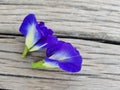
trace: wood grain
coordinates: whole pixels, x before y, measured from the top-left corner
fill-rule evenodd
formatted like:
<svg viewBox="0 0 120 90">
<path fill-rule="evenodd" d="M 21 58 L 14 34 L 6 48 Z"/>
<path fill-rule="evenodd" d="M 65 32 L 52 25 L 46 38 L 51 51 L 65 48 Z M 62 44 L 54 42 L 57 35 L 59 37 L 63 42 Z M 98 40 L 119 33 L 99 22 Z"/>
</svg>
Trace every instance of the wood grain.
<svg viewBox="0 0 120 90">
<path fill-rule="evenodd" d="M 31 0 L 22 0 L 18 1 L 14 0 L 0 0 L 0 33 L 19 34 L 19 27 L 23 19 L 27 14 L 32 13 L 36 14 L 38 21 L 45 21 L 47 25 L 48 26 L 53 29 L 56 33 L 54 34 L 61 36 L 65 36 L 81 38 L 92 39 L 96 39 L 112 41 L 120 43 L 120 0 L 68 0 L 42 0 L 37 1 Z"/>
<path fill-rule="evenodd" d="M 36 52 L 30 53 L 26 59 L 22 59 L 21 57 L 21 53 L 23 49 L 24 43 L 23 45 L 24 41 L 23 37 L 19 36 L 11 36 L 1 35 L 0 42 L 0 87 L 3 88 L 11 89 L 16 90 L 52 90 L 50 89 L 57 90 L 74 90 L 72 89 L 79 90 L 99 90 L 103 89 L 115 90 L 119 90 L 120 88 L 119 83 L 120 85 L 120 50 L 120 46 L 116 45 L 100 43 L 92 41 L 75 39 L 60 38 L 58 39 L 63 40 L 71 43 L 76 47 L 77 47 L 83 57 L 83 67 L 81 72 L 75 74 L 63 72 L 61 70 L 57 69 L 48 69 L 50 70 L 42 69 L 32 69 L 31 66 L 30 62 L 34 60 L 38 60 L 42 58 L 43 58 L 44 52 L 45 51 L 40 52 Z"/>
<path fill-rule="evenodd" d="M 109 90 L 120 90 L 120 32 L 120 0 L 36 0 L 0 0 L 0 89 L 21 90 L 104 90 L 108 89 Z M 62 71 L 58 69 L 31 69 L 31 61 L 36 60 L 43 59 L 45 56 L 44 51 L 38 52 L 29 53 L 27 59 L 22 59 L 21 56 L 24 46 L 24 38 L 20 35 L 19 31 L 19 27 L 24 17 L 30 13 L 34 13 L 39 21 L 45 21 L 47 25 L 54 30 L 56 35 L 62 40 L 72 43 L 80 52 L 83 57 L 83 64 L 82 71 L 78 73 L 72 74 L 74 73 L 67 73 Z"/>
</svg>

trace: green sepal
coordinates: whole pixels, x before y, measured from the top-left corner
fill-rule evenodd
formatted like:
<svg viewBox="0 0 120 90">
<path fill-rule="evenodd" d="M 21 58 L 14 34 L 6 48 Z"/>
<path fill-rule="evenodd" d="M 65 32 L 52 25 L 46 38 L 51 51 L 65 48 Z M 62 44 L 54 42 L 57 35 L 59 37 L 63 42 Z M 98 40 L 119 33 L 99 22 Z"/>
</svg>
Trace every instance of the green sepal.
<svg viewBox="0 0 120 90">
<path fill-rule="evenodd" d="M 33 69 L 34 68 L 43 68 L 41 69 L 47 68 L 45 69 L 52 68 L 58 68 L 58 66 L 55 66 L 49 63 L 45 62 L 41 60 L 37 62 L 32 62 L 31 64 Z"/>
<path fill-rule="evenodd" d="M 21 57 L 24 58 L 26 58 L 26 56 L 29 51 L 26 45 L 25 47 Z"/>
<path fill-rule="evenodd" d="M 31 64 L 33 69 L 34 68 L 44 68 L 42 69 L 47 68 L 51 68 L 44 65 L 44 61 L 39 61 L 37 62 L 32 62 Z"/>
</svg>

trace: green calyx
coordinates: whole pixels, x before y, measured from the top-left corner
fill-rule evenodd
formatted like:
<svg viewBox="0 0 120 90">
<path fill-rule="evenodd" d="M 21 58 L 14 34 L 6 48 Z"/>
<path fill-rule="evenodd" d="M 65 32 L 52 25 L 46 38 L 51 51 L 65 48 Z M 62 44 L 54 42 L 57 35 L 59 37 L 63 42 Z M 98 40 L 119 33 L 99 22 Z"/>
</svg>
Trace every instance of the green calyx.
<svg viewBox="0 0 120 90">
<path fill-rule="evenodd" d="M 21 57 L 24 58 L 26 58 L 26 54 L 27 55 L 29 51 L 27 47 L 27 45 L 24 49 L 24 50 Z"/>
<path fill-rule="evenodd" d="M 46 68 L 50 68 L 44 65 L 44 61 L 41 61 L 41 60 L 37 62 L 32 62 L 31 64 L 33 69 L 34 68 L 44 68 L 42 69 Z"/>
</svg>

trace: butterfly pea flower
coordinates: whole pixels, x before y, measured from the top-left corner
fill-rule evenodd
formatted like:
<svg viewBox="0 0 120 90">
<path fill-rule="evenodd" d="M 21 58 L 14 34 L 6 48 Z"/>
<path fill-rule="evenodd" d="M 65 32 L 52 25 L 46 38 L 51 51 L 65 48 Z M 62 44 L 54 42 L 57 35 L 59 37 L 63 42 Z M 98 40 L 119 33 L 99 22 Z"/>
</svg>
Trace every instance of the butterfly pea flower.
<svg viewBox="0 0 120 90">
<path fill-rule="evenodd" d="M 65 71 L 72 72 L 77 72 L 81 70 L 82 64 L 82 58 L 80 54 L 76 48 L 74 47 L 69 43 L 64 42 L 62 41 L 58 41 L 58 43 L 54 46 L 47 49 L 46 54 L 46 59 L 45 57 L 44 61 L 32 62 L 32 67 L 35 68 L 59 68 Z"/>
<path fill-rule="evenodd" d="M 34 14 L 30 14 L 26 16 L 23 21 L 20 27 L 20 31 L 25 38 L 25 48 L 22 55 L 23 58 L 26 57 L 27 53 L 30 52 L 34 51 L 39 50 L 50 47 L 50 46 L 54 45 L 55 42 L 56 44 L 57 38 L 56 36 L 53 36 L 53 31 L 45 26 L 44 22 L 42 22 L 38 23 Z"/>
</svg>

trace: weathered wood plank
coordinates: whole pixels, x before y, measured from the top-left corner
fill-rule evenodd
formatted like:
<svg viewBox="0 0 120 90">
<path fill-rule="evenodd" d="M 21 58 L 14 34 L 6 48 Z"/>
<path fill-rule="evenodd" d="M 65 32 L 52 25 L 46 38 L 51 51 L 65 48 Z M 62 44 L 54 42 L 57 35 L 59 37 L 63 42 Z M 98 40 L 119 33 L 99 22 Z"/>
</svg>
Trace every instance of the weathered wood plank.
<svg viewBox="0 0 120 90">
<path fill-rule="evenodd" d="M 84 40 L 74 39 L 61 38 L 59 39 L 64 40 L 70 42 L 76 47 L 78 48 L 82 55 L 84 60 L 83 63 L 83 67 L 81 72 L 79 73 L 74 74 L 68 73 L 63 72 L 57 69 L 51 69 L 47 70 L 41 69 L 32 69 L 30 63 L 33 60 L 38 60 L 42 58 L 43 58 L 44 52 L 34 52 L 25 59 L 22 59 L 20 56 L 22 52 L 24 44 L 23 45 L 24 40 L 23 37 L 19 36 L 0 35 L 0 84 L 0 88 L 3 88 L 17 90 L 52 90 L 74 90 L 72 89 L 79 90 L 102 90 L 100 89 L 119 90 L 120 88 L 120 61 L 120 46 L 118 45 L 107 44 L 103 43 L 99 43 L 97 42 Z"/>
<path fill-rule="evenodd" d="M 37 1 L 33 0 L 22 0 L 18 1 L 14 0 L 0 0 L 0 33 L 19 34 L 20 34 L 18 30 L 19 30 L 19 26 L 24 17 L 29 13 L 34 13 L 37 15 L 38 21 L 45 21 L 47 25 L 48 26 L 54 29 L 56 35 L 57 35 L 82 38 L 97 39 L 107 40 L 119 42 L 120 44 L 120 0 L 68 0 L 70 1 L 64 0 L 59 0 L 61 1 L 55 0 L 41 0 Z"/>
<path fill-rule="evenodd" d="M 94 39 L 107 40 L 116 42 L 120 43 L 120 0 L 62 0 L 37 0 L 39 1 L 31 0 L 22 0 L 18 1 L 14 0 L 0 0 L 0 88 L 6 89 L 19 90 L 77 90 L 106 90 L 104 89 L 113 90 L 120 90 L 120 50 L 120 46 L 111 44 L 97 42 L 93 41 L 88 41 Z M 30 53 L 26 59 L 22 59 L 20 55 L 21 55 L 24 46 L 23 42 L 23 37 L 16 35 L 20 34 L 19 32 L 19 26 L 23 19 L 28 13 L 35 13 L 39 21 L 45 21 L 48 26 L 54 29 L 56 35 L 60 36 L 65 38 L 60 38 L 61 39 L 72 43 L 81 53 L 84 58 L 82 72 L 74 74 L 68 73 L 63 72 L 58 69 L 50 69 L 46 70 L 42 69 L 32 69 L 30 63 L 33 60 L 38 60 L 44 58 L 44 51 L 40 52 L 36 52 Z M 86 39 L 90 40 L 83 40 L 70 38 L 71 37 Z M 64 37 L 69 37 L 69 39 L 67 38 Z"/>
</svg>

